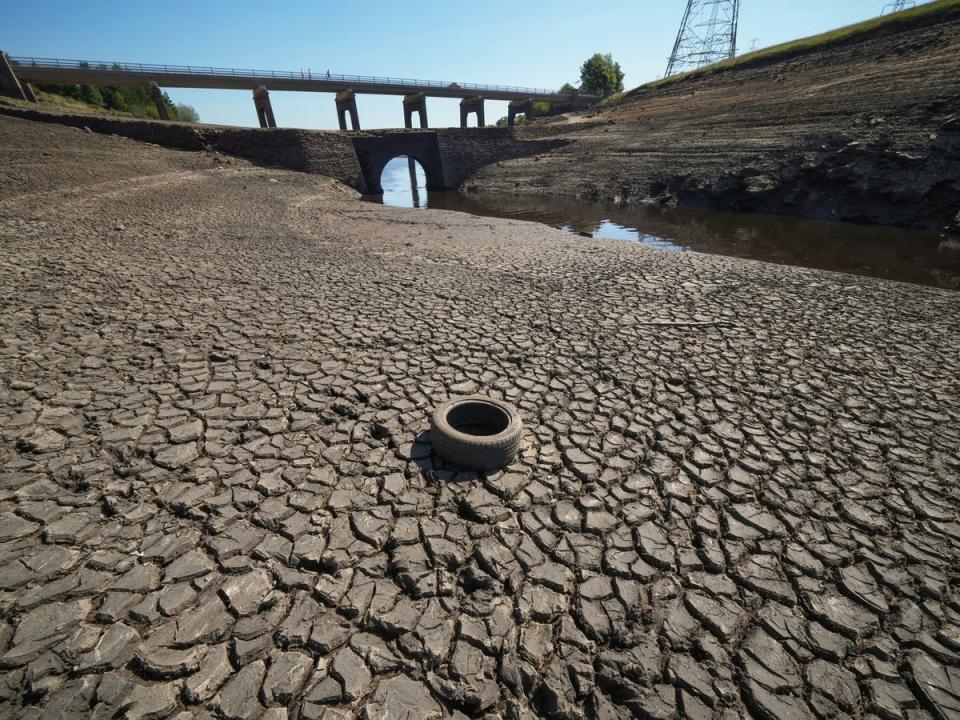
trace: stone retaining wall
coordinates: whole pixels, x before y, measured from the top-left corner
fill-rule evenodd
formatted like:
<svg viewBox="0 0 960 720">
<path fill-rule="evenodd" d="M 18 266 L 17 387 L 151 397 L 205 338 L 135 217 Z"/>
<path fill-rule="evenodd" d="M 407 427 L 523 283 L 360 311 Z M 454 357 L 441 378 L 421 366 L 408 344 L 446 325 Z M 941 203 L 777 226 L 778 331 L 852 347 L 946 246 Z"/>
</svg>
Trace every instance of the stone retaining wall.
<svg viewBox="0 0 960 720">
<path fill-rule="evenodd" d="M 276 129 L 264 130 L 208 125 L 199 126 L 179 123 L 40 111 L 0 105 L 0 113 L 35 121 L 48 122 L 89 129 L 93 132 L 118 135 L 175 149 L 194 151 L 212 149 L 247 159 L 254 163 L 331 176 L 363 193 L 367 191 L 350 138 L 341 134 L 292 129 Z"/>
<path fill-rule="evenodd" d="M 560 146 L 569 144 L 570 140 L 560 139 L 525 139 L 511 128 L 473 128 L 469 129 L 437 129 L 438 145 L 443 164 L 445 186 L 458 188 L 482 167 L 498 162 L 517 158 L 535 156 Z"/>
</svg>

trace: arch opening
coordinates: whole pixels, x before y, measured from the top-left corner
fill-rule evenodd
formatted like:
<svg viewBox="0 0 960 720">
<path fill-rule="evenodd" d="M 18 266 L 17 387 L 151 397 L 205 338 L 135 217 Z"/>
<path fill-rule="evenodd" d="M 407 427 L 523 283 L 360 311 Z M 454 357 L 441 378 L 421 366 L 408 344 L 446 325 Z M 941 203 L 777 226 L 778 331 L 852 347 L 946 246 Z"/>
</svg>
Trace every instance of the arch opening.
<svg viewBox="0 0 960 720">
<path fill-rule="evenodd" d="M 383 167 L 380 178 L 380 185 L 383 190 L 382 200 L 383 204 L 401 207 L 424 208 L 428 207 L 428 177 L 423 164 L 413 156 L 407 155 L 399 155 L 390 159 Z"/>
</svg>

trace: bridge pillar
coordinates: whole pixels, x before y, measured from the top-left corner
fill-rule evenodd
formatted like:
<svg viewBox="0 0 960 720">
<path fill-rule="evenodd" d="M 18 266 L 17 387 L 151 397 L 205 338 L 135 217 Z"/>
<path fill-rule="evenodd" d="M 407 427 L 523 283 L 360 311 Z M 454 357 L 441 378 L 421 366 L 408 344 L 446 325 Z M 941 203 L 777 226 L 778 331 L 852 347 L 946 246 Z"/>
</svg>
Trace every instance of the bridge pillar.
<svg viewBox="0 0 960 720">
<path fill-rule="evenodd" d="M 277 126 L 266 86 L 260 85 L 253 90 L 253 96 L 259 122 L 261 128 L 276 128 Z"/>
<path fill-rule="evenodd" d="M 484 116 L 484 98 L 481 96 L 473 96 L 463 98 L 460 103 L 460 114 L 461 128 L 466 128 L 468 116 L 475 112 L 477 115 L 477 127 L 484 127 L 485 123 Z"/>
<path fill-rule="evenodd" d="M 422 93 L 415 93 L 404 96 L 403 100 L 404 120 L 404 128 L 412 128 L 412 116 L 415 111 L 419 114 L 420 128 L 428 128 L 427 112 L 426 105 L 426 96 Z"/>
<path fill-rule="evenodd" d="M 38 102 L 35 92 L 31 84 L 27 82 L 22 82 L 21 85 L 26 98 L 29 102 L 36 103 Z"/>
<path fill-rule="evenodd" d="M 162 91 L 157 83 L 153 81 L 151 81 L 148 86 L 151 97 L 153 100 L 157 109 L 160 120 L 169 120 L 169 116 L 166 104 L 164 100 Z"/>
<path fill-rule="evenodd" d="M 336 93 L 336 108 L 340 130 L 347 130 L 346 116 L 349 114 L 351 122 L 351 129 L 355 131 L 360 130 L 357 106 L 354 91 L 350 89 L 346 89 Z"/>
<path fill-rule="evenodd" d="M 510 102 L 508 106 L 508 126 L 513 127 L 516 122 L 516 115 L 523 114 L 528 121 L 532 117 L 533 109 L 533 98 L 528 98 L 523 100 L 515 100 Z"/>
<path fill-rule="evenodd" d="M 22 100 L 29 100 L 22 86 L 13 69 L 13 64 L 10 60 L 9 56 L 4 52 L 0 51 L 0 93 Z"/>
</svg>

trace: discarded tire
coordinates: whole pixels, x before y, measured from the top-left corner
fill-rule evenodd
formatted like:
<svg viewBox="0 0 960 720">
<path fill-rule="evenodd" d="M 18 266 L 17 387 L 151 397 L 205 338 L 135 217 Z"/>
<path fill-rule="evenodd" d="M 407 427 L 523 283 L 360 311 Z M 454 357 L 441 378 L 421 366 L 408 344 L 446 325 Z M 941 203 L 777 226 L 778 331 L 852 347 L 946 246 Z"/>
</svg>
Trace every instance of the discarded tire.
<svg viewBox="0 0 960 720">
<path fill-rule="evenodd" d="M 433 414 L 431 421 L 431 439 L 434 452 L 446 461 L 458 467 L 475 470 L 487 470 L 507 466 L 519 451 L 522 433 L 522 422 L 519 415 L 513 407 L 504 402 L 481 396 L 452 399 L 438 407 Z"/>
</svg>

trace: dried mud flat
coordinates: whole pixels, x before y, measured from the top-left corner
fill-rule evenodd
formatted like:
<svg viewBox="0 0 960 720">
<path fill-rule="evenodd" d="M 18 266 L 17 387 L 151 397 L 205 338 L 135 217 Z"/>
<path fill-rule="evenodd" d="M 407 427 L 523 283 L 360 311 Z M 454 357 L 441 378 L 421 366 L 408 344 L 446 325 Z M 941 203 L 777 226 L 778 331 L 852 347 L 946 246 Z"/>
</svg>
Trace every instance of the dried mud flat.
<svg viewBox="0 0 960 720">
<path fill-rule="evenodd" d="M 359 204 L 328 180 L 12 119 L 0 121 L 0 716 L 16 718 L 577 718 L 944 718 L 960 716 L 960 598 L 957 594 L 960 295 L 940 290 L 712 256 L 668 253 L 622 243 L 586 240 L 536 225 Z M 426 431 L 428 411 L 450 394 L 476 391 L 507 398 L 518 406 L 528 429 L 522 454 L 508 470 L 483 476 L 457 472 L 433 459 Z"/>
</svg>

